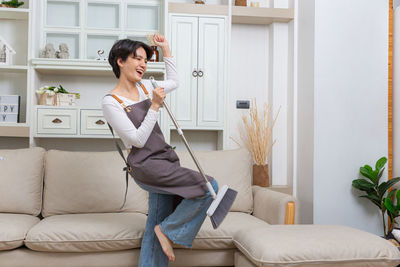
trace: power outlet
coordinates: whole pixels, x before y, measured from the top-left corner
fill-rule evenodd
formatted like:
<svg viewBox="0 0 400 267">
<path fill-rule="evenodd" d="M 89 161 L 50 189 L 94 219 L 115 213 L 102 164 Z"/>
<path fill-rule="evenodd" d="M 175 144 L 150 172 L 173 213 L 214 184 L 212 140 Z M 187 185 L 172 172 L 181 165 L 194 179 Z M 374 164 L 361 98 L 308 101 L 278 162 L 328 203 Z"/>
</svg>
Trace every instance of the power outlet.
<svg viewBox="0 0 400 267">
<path fill-rule="evenodd" d="M 248 100 L 237 100 L 236 104 L 236 108 L 239 109 L 249 109 L 250 105 L 250 101 Z"/>
</svg>

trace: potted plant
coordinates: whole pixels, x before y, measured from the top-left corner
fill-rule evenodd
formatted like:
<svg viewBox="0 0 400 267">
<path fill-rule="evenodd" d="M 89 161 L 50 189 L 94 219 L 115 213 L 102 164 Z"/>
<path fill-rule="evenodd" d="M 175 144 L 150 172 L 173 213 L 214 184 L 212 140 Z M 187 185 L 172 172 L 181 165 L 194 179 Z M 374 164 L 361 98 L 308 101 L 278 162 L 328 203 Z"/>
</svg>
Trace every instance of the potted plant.
<svg viewBox="0 0 400 267">
<path fill-rule="evenodd" d="M 40 95 L 39 104 L 42 105 L 67 106 L 71 105 L 75 105 L 75 99 L 80 99 L 80 95 L 79 93 L 75 93 L 69 92 L 62 87 L 62 85 L 57 86 L 59 87 L 51 86 L 44 86 L 42 87 L 38 90 L 36 90 L 36 93 Z"/>
<path fill-rule="evenodd" d="M 271 142 L 273 128 L 279 114 L 280 108 L 279 108 L 274 120 L 270 121 L 272 111 L 270 107 L 266 102 L 264 105 L 263 117 L 259 116 L 257 108 L 256 99 L 254 98 L 251 105 L 249 113 L 250 119 L 248 119 L 244 114 L 242 117 L 243 124 L 246 132 L 245 137 L 239 129 L 241 139 L 251 154 L 253 159 L 253 184 L 265 187 L 270 186 L 267 159 L 272 147 L 275 142 Z M 239 143 L 231 137 L 229 137 L 233 140 L 241 147 Z"/>
<path fill-rule="evenodd" d="M 384 237 L 387 238 L 389 233 L 387 230 L 385 218 L 385 212 L 393 223 L 396 217 L 400 216 L 400 190 L 393 190 L 387 194 L 388 189 L 400 181 L 400 177 L 390 179 L 389 181 L 380 182 L 385 167 L 384 167 L 387 161 L 387 157 L 382 157 L 377 161 L 375 165 L 375 169 L 368 165 L 364 165 L 363 167 L 360 167 L 360 174 L 364 177 L 360 179 L 356 179 L 352 181 L 352 186 L 357 189 L 365 192 L 366 194 L 359 197 L 369 199 L 372 203 L 378 207 L 381 213 L 382 217 L 382 221 L 383 227 Z M 395 194 L 397 201 L 397 205 L 393 204 L 392 198 Z"/>
<path fill-rule="evenodd" d="M 13 0 L 9 1 L 2 1 L 0 5 L 0 7 L 17 8 L 22 5 L 24 4 L 24 2 L 20 2 L 17 0 Z"/>
</svg>

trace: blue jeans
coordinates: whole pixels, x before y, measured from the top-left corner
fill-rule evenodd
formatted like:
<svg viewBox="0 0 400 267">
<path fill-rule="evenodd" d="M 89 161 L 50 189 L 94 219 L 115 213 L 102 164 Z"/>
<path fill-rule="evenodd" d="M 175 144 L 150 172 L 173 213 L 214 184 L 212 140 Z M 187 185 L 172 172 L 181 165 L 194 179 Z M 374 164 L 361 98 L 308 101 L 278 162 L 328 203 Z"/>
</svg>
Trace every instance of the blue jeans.
<svg viewBox="0 0 400 267">
<path fill-rule="evenodd" d="M 206 212 L 213 200 L 211 194 L 207 191 L 205 195 L 197 198 L 187 199 L 183 199 L 173 212 L 173 203 L 174 197 L 171 193 L 152 188 L 151 186 L 145 185 L 136 181 L 141 188 L 149 192 L 149 200 L 148 215 L 146 223 L 145 232 L 142 241 L 138 267 L 159 267 L 168 266 L 169 260 L 163 251 L 158 239 L 154 231 L 154 227 L 159 224 L 162 232 L 174 243 L 183 245 L 188 248 L 192 248 L 192 243 L 206 217 Z M 218 184 L 215 178 L 210 182 L 215 192 L 218 193 Z"/>
</svg>

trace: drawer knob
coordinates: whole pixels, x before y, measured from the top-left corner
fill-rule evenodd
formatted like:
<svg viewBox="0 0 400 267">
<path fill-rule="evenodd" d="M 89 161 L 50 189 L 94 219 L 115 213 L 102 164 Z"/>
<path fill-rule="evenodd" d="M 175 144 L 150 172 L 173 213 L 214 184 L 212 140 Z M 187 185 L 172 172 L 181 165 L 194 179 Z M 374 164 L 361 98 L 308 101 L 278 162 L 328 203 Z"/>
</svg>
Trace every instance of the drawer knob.
<svg viewBox="0 0 400 267">
<path fill-rule="evenodd" d="M 56 119 L 52 120 L 53 123 L 60 123 L 63 121 L 58 118 L 54 118 Z"/>
<path fill-rule="evenodd" d="M 95 124 L 102 125 L 106 124 L 103 122 L 105 121 L 103 121 L 99 119 L 99 120 L 95 122 Z"/>
</svg>

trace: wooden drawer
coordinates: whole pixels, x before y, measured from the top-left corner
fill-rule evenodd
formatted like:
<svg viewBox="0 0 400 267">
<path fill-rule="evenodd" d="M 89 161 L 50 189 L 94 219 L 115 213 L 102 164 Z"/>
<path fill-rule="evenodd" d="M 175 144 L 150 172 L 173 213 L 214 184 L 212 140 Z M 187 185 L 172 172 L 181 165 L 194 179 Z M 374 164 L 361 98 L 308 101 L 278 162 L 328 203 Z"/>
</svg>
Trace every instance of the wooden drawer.
<svg viewBox="0 0 400 267">
<path fill-rule="evenodd" d="M 81 135 L 111 135 L 111 131 L 108 127 L 106 119 L 103 117 L 103 113 L 101 109 L 81 109 L 80 114 L 80 121 Z"/>
<path fill-rule="evenodd" d="M 37 134 L 77 134 L 77 109 L 64 109 L 56 108 L 58 109 L 46 108 L 37 108 Z"/>
</svg>

